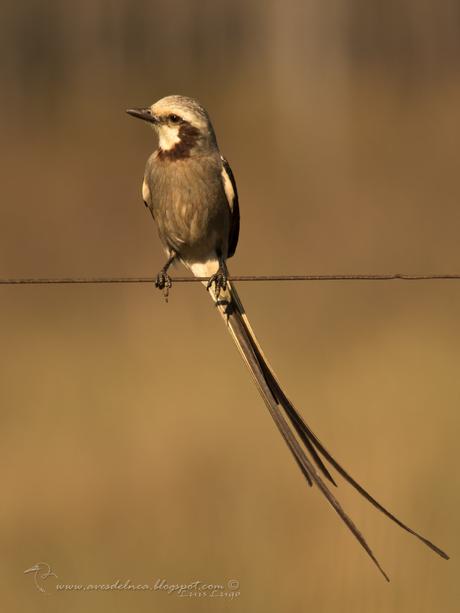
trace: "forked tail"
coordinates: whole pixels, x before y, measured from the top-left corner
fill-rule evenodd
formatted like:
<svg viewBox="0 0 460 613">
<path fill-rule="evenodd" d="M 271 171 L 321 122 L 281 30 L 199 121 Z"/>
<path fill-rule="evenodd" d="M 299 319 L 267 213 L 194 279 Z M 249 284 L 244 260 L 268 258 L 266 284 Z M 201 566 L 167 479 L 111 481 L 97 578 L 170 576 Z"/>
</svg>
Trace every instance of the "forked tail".
<svg viewBox="0 0 460 613">
<path fill-rule="evenodd" d="M 380 511 L 405 530 L 415 536 L 436 553 L 445 559 L 450 557 L 435 545 L 403 523 L 369 494 L 337 461 L 326 449 L 305 422 L 285 394 L 281 387 L 254 334 L 235 288 L 231 283 L 227 281 L 227 289 L 221 291 L 217 300 L 214 288 L 210 288 L 210 293 L 227 326 L 230 333 L 271 415 L 309 485 L 316 485 L 376 565 L 388 582 L 389 578 L 381 566 L 361 533 L 325 483 L 324 478 L 336 485 L 324 461 L 326 461 L 367 500 Z"/>
</svg>

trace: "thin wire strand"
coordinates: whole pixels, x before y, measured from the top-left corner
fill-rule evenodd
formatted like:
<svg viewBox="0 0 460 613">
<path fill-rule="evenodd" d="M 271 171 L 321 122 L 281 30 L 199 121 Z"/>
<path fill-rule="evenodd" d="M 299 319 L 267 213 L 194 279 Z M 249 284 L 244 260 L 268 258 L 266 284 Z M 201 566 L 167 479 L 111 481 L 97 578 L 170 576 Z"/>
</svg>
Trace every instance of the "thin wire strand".
<svg viewBox="0 0 460 613">
<path fill-rule="evenodd" d="M 390 274 L 338 274 L 330 275 L 326 274 L 314 275 L 238 275 L 229 277 L 230 281 L 247 282 L 260 281 L 264 282 L 275 281 L 388 281 L 396 280 L 411 281 L 436 280 L 460 280 L 460 274 L 416 274 L 392 273 Z M 0 278 L 0 285 L 21 285 L 44 284 L 104 284 L 127 283 L 154 283 L 156 278 L 150 277 L 59 277 L 55 278 Z M 172 283 L 183 283 L 208 281 L 208 277 L 180 277 L 171 277 Z"/>
</svg>

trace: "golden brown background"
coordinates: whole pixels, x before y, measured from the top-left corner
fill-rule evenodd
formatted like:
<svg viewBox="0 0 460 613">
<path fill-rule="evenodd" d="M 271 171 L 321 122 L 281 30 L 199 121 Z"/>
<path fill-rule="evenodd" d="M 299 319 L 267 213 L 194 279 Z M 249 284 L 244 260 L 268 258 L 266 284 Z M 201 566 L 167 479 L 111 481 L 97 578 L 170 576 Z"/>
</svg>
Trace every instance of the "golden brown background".
<svg viewBox="0 0 460 613">
<path fill-rule="evenodd" d="M 449 552 L 453 559 L 446 563 L 389 522 L 341 482 L 338 495 L 367 538 L 393 581 L 388 586 L 317 491 L 308 489 L 270 419 L 203 287 L 177 284 L 167 305 L 150 285 L 1 286 L 0 599 L 4 611 L 162 611 L 425 613 L 457 611 L 459 599 L 458 460 L 460 325 L 460 282 L 430 282 L 239 284 L 241 294 L 262 343 L 292 397 L 324 442 L 363 484 L 397 514 Z M 0 20 L 1 192 L 0 277 L 154 275 L 164 261 L 155 229 L 139 195 L 144 163 L 155 143 L 147 127 L 123 114 L 125 107 L 148 104 L 172 92 L 198 97 L 211 113 L 222 150 L 231 162 L 239 185 L 242 222 L 240 245 L 230 270 L 240 274 L 460 271 L 460 6 L 456 0 L 235 1 L 30 1 L 2 2 Z M 239 600 L 188 600 L 158 592 L 56 593 L 54 577 L 47 580 L 48 595 L 39 593 L 25 570 L 38 561 L 49 562 L 62 583 L 152 582 L 163 577 L 170 583 L 241 581 Z"/>
</svg>

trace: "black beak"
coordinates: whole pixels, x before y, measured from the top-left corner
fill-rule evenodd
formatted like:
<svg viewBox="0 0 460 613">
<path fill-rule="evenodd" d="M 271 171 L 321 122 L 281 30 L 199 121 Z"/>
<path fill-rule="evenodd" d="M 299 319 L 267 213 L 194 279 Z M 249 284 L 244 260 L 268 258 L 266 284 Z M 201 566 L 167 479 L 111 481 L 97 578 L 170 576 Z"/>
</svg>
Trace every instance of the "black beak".
<svg viewBox="0 0 460 613">
<path fill-rule="evenodd" d="M 126 112 L 130 115 L 134 117 L 138 118 L 151 123 L 157 123 L 158 119 L 151 111 L 151 109 L 147 107 L 148 108 L 137 108 L 127 109 Z"/>
</svg>

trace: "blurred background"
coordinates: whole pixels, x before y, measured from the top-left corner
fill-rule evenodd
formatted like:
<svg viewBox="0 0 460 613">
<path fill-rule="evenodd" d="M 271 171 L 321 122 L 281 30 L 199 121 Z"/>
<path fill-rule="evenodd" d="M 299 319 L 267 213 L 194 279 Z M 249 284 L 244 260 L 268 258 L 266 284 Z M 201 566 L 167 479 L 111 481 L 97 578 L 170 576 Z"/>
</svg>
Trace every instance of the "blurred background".
<svg viewBox="0 0 460 613">
<path fill-rule="evenodd" d="M 317 490 L 308 488 L 270 418 L 204 289 L 196 284 L 175 285 L 168 305 L 150 285 L 1 286 L 0 564 L 2 605 L 9 611 L 278 611 L 447 613 L 459 609 L 458 461 L 460 326 L 460 283 L 453 281 L 413 282 L 244 283 L 238 287 L 260 340 L 291 397 L 320 438 L 357 479 L 394 512 L 453 556 L 447 563 L 384 518 L 341 481 L 337 494 L 392 578 L 388 586 Z M 223 151 L 232 165 L 239 186 L 242 221 L 239 248 L 229 267 L 234 274 L 460 272 L 460 183 L 460 4 L 455 0 L 339 0 L 229 1 L 2 0 L 0 20 L 1 192 L 0 277 L 85 276 L 154 276 L 164 261 L 154 225 L 140 198 L 144 162 L 155 145 L 151 132 L 123 112 L 175 92 L 196 97 L 209 109 Z M 40 561 L 47 562 L 63 584 L 138 583 L 240 582 L 238 599 L 185 599 L 159 592 L 56 593 L 56 578 L 50 577 L 43 595 L 23 571 Z"/>
</svg>

